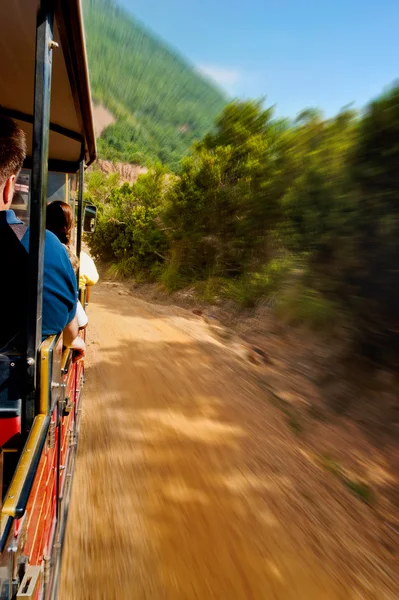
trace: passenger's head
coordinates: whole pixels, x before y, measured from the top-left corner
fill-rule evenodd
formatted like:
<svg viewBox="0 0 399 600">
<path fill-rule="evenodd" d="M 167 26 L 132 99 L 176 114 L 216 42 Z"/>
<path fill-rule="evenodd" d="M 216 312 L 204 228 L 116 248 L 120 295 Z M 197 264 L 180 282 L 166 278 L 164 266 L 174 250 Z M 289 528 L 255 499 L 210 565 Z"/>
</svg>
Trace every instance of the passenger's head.
<svg viewBox="0 0 399 600">
<path fill-rule="evenodd" d="M 11 205 L 14 193 L 16 179 L 22 167 L 26 154 L 26 140 L 24 132 L 15 122 L 15 121 L 7 116 L 0 114 L 0 211 L 9 209 Z"/>
<path fill-rule="evenodd" d="M 71 240 L 71 236 L 74 220 L 74 215 L 71 207 L 67 203 L 60 201 L 53 201 L 47 205 L 46 220 L 46 229 L 54 233 L 62 243 L 68 245 Z"/>
</svg>

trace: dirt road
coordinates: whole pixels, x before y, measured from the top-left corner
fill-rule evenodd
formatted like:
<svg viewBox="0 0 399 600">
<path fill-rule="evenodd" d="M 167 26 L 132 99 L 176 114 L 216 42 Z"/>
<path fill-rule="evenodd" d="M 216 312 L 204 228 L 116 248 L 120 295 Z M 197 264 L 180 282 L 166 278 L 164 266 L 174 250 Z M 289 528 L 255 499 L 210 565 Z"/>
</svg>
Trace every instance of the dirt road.
<svg viewBox="0 0 399 600">
<path fill-rule="evenodd" d="M 358 600 L 362 599 L 391 600 L 399 597 L 395 574 L 378 544 L 378 525 L 369 514 L 370 509 L 339 488 L 333 477 L 312 463 L 279 412 L 261 393 L 249 366 L 210 334 L 208 326 L 199 318 L 183 310 L 151 305 L 126 293 L 122 287 L 104 283 L 95 288 L 89 309 L 91 342 L 88 350 L 83 423 L 66 540 L 61 580 L 60 600 L 132 599 L 203 600 Z"/>
</svg>

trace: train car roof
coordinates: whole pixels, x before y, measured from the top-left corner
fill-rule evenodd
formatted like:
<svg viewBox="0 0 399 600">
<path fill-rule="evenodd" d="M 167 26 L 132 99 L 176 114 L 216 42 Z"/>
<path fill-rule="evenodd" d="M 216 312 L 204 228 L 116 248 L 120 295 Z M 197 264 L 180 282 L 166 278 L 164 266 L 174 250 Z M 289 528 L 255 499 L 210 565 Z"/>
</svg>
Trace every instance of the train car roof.
<svg viewBox="0 0 399 600">
<path fill-rule="evenodd" d="M 80 0 L 52 0 L 55 10 L 53 33 L 53 40 L 59 44 L 53 51 L 50 122 L 49 153 L 49 170 L 75 173 L 82 158 L 88 166 L 96 158 L 96 148 L 82 14 Z M 29 166 L 32 143 L 32 131 L 34 96 L 35 51 L 36 37 L 36 20 L 40 2 L 36 0 L 5 0 L 0 2 L 0 21 L 1 25 L 0 46 L 0 109 L 14 118 L 26 132 L 28 147 L 27 167 Z M 84 149 L 84 156 L 82 156 L 82 144 Z"/>
</svg>

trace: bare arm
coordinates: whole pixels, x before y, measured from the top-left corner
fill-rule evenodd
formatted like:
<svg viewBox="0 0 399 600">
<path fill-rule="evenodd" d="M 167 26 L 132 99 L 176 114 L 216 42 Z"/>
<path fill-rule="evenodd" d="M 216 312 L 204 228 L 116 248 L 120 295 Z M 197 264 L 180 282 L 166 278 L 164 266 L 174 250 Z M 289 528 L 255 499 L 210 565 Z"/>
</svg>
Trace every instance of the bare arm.
<svg viewBox="0 0 399 600">
<path fill-rule="evenodd" d="M 66 347 L 71 347 L 71 345 L 74 340 L 78 335 L 78 326 L 77 317 L 75 314 L 75 316 L 69 324 L 64 328 L 63 333 L 63 342 Z"/>
<path fill-rule="evenodd" d="M 75 351 L 75 355 L 74 362 L 76 362 L 84 357 L 86 348 L 84 340 L 79 336 L 79 332 L 78 325 L 77 316 L 75 315 L 74 319 L 64 328 L 63 333 L 63 340 L 64 346 L 71 349 Z"/>
</svg>

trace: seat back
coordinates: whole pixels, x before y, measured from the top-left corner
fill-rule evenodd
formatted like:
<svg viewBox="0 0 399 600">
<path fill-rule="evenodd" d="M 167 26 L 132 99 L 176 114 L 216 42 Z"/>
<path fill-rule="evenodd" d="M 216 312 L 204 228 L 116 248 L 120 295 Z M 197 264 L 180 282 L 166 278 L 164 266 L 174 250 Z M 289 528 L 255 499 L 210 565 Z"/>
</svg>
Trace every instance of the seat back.
<svg viewBox="0 0 399 600">
<path fill-rule="evenodd" d="M 26 338 L 26 318 L 28 278 L 28 254 L 19 238 L 26 229 L 23 225 L 18 225 L 18 231 L 14 231 L 7 221 L 7 211 L 0 211 L 0 255 L 3 257 L 1 271 L 2 305 L 2 311 L 0 317 L 0 353 L 6 348 L 14 347 L 21 350 Z"/>
<path fill-rule="evenodd" d="M 0 355 L 0 448 L 7 444 L 10 439 L 21 432 L 21 419 L 22 399 L 23 393 L 22 386 L 23 378 L 22 365 L 23 363 L 21 355 L 14 353 L 4 353 Z"/>
</svg>

